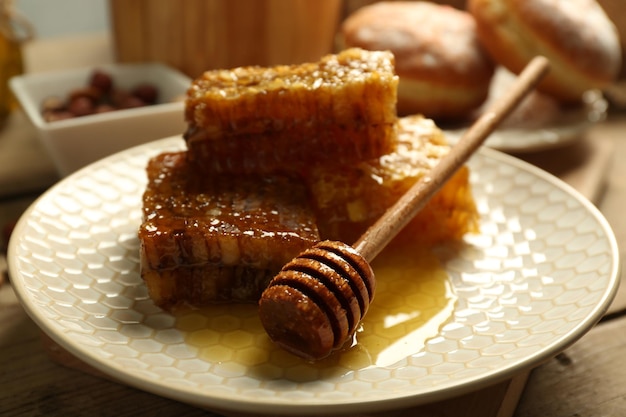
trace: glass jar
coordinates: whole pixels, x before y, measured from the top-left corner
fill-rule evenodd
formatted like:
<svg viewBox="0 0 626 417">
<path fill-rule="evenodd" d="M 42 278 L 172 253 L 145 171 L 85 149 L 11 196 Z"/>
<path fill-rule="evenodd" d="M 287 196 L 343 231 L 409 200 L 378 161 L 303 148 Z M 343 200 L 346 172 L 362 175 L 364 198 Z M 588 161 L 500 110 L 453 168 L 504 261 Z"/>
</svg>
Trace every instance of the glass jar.
<svg viewBox="0 0 626 417">
<path fill-rule="evenodd" d="M 9 87 L 9 79 L 14 76 L 23 73 L 22 43 L 32 38 L 33 32 L 32 25 L 22 16 L 15 11 L 13 7 L 12 0 L 0 0 L 0 126 L 5 122 L 11 112 L 17 105 L 16 101 Z"/>
</svg>

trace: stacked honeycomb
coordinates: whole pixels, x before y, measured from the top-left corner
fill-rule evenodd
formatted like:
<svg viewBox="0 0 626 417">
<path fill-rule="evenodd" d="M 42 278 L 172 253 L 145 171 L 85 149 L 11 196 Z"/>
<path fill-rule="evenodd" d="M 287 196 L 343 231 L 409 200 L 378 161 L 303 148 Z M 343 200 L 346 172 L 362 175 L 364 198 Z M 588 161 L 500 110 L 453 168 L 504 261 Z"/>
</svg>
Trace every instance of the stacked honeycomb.
<svg viewBox="0 0 626 417">
<path fill-rule="evenodd" d="M 432 120 L 415 115 L 398 119 L 395 151 L 377 158 L 353 165 L 314 168 L 306 177 L 317 212 L 318 228 L 323 239 L 333 239 L 352 243 L 418 180 L 429 174 L 430 170 L 449 152 L 449 146 L 444 136 Z M 441 189 L 394 240 L 393 244 L 413 242 L 430 245 L 461 238 L 465 233 L 478 231 L 478 216 L 469 183 L 469 169 L 463 166 Z"/>
<path fill-rule="evenodd" d="M 301 181 L 282 175 L 258 177 L 225 175 L 199 175 L 186 159 L 186 152 L 161 153 L 150 160 L 147 168 L 148 184 L 143 196 L 143 222 L 139 229 L 142 276 L 155 303 L 166 309 L 180 304 L 201 305 L 217 302 L 255 302 L 275 274 L 283 265 L 319 240 L 314 214 L 307 200 L 307 192 Z"/>
<path fill-rule="evenodd" d="M 196 306 L 218 302 L 254 302 L 283 265 L 320 240 L 337 240 L 351 244 L 419 179 L 427 175 L 450 149 L 444 137 L 432 121 L 419 116 L 398 119 L 395 111 L 397 79 L 393 71 L 393 56 L 387 52 L 374 52 L 353 49 L 325 57 L 319 63 L 267 68 L 248 67 L 224 71 L 210 71 L 195 81 L 189 90 L 185 109 L 190 128 L 186 134 L 187 151 L 162 154 L 152 159 L 147 167 L 148 183 L 143 199 L 144 220 L 139 230 L 141 245 L 141 274 L 155 303 L 167 309 L 184 303 Z M 467 168 L 462 168 L 440 191 L 391 244 L 432 244 L 457 239 L 477 228 L 477 215 L 470 189 Z"/>
<path fill-rule="evenodd" d="M 260 67 L 243 67 L 230 70 L 208 71 L 194 81 L 188 92 L 184 114 L 190 126 L 185 134 L 190 160 L 196 161 L 201 168 L 213 172 L 254 173 L 300 169 L 311 164 L 348 164 L 377 157 L 393 150 L 393 128 L 396 118 L 396 94 L 398 79 L 394 72 L 394 56 L 388 52 L 373 52 L 356 49 L 349 49 L 338 54 L 325 56 L 319 62 L 266 68 Z"/>
</svg>

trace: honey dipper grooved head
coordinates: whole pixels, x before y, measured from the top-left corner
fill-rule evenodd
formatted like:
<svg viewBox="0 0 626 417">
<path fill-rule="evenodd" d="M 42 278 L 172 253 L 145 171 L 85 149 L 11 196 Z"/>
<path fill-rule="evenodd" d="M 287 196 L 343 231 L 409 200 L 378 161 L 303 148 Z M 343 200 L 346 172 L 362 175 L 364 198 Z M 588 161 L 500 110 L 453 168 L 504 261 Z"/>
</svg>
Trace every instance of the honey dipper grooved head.
<svg viewBox="0 0 626 417">
<path fill-rule="evenodd" d="M 354 248 L 341 242 L 323 241 L 304 251 L 281 269 L 263 293 L 259 302 L 259 313 L 261 321 L 270 338 L 278 345 L 291 353 L 309 360 L 319 360 L 329 355 L 332 351 L 340 348 L 351 338 L 370 305 L 374 294 L 375 286 L 374 274 L 369 264 Z"/>
</svg>

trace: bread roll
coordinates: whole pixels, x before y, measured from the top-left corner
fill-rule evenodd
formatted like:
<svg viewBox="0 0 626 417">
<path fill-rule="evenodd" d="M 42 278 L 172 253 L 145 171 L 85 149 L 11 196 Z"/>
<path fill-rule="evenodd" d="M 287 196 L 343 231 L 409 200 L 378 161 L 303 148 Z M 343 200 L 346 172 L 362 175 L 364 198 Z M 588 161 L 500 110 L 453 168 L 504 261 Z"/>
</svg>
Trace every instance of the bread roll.
<svg viewBox="0 0 626 417">
<path fill-rule="evenodd" d="M 599 4 L 594 0 L 468 0 L 468 10 L 476 20 L 479 38 L 494 60 L 507 68 L 517 75 L 534 56 L 542 55 L 550 60 L 551 70 L 538 86 L 539 91 L 549 94 L 563 102 L 579 102 L 584 92 L 591 89 L 603 89 L 615 80 L 621 67 L 621 49 L 618 33 L 615 27 Z"/>
<path fill-rule="evenodd" d="M 398 115 L 421 114 L 436 119 L 452 119 L 462 117 L 482 103 L 487 96 L 494 65 L 480 44 L 476 32 L 474 19 L 467 12 L 448 6 L 419 1 L 400 1 L 396 2 L 381 2 L 360 8 L 349 16 L 342 25 L 339 36 L 340 47 L 358 47 L 370 50 L 389 50 L 395 55 L 398 78 Z"/>
</svg>

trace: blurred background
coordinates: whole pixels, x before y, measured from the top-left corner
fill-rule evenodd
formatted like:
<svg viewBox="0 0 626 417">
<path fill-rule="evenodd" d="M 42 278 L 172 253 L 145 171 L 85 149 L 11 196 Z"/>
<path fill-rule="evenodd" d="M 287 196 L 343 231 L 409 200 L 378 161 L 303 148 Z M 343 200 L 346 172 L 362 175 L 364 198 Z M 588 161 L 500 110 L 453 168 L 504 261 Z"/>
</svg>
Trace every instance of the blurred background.
<svg viewBox="0 0 626 417">
<path fill-rule="evenodd" d="M 109 9 L 107 0 L 14 0 L 15 7 L 32 23 L 39 38 L 47 38 L 84 33 L 108 31 L 110 27 L 109 22 Z"/>
<path fill-rule="evenodd" d="M 38 38 L 48 38 L 86 33 L 105 32 L 115 30 L 110 6 L 116 2 L 112 0 L 14 0 L 14 5 L 33 25 Z M 626 14 L 623 8 L 625 0 L 598 0 L 615 22 L 623 40 L 626 40 Z M 345 15 L 357 8 L 374 2 L 376 0 L 343 0 L 343 14 Z M 449 4 L 460 8 L 464 8 L 465 0 L 437 0 L 436 2 Z M 626 64 L 622 72 L 622 78 L 626 77 Z M 126 0 L 127 3 L 139 3 L 135 0 Z M 172 3 L 181 5 L 177 0 Z"/>
</svg>

